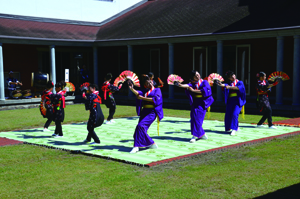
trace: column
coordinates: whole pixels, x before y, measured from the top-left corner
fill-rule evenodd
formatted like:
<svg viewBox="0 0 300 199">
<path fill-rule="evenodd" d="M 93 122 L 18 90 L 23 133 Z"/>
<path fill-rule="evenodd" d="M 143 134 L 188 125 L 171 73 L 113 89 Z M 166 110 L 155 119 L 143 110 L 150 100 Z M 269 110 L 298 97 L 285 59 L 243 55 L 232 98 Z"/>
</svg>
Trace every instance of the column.
<svg viewBox="0 0 300 199">
<path fill-rule="evenodd" d="M 49 47 L 50 49 L 50 70 L 51 68 L 50 73 L 50 78 L 55 86 L 56 82 L 56 72 L 55 57 L 55 46 L 53 45 Z M 53 91 L 53 93 L 56 93 L 55 88 L 54 86 Z"/>
<path fill-rule="evenodd" d="M 101 86 L 99 85 L 98 84 L 98 52 L 97 48 L 98 49 L 95 45 L 93 48 L 93 65 L 94 83 L 98 85 L 98 86 Z"/>
<path fill-rule="evenodd" d="M 219 40 L 217 40 L 217 73 L 221 75 L 222 77 L 223 75 L 223 41 Z M 217 89 L 217 97 L 216 101 L 223 101 L 223 99 L 222 88 L 218 86 Z"/>
<path fill-rule="evenodd" d="M 128 49 L 128 70 L 133 71 L 133 50 L 132 45 L 127 45 Z M 128 97 L 134 97 L 134 95 L 128 88 Z M 143 85 L 140 86 L 143 87 Z"/>
<path fill-rule="evenodd" d="M 169 75 L 172 74 L 174 74 L 174 44 L 172 43 L 168 43 L 169 51 Z M 169 85 L 169 99 L 174 99 L 174 87 L 173 85 Z"/>
<path fill-rule="evenodd" d="M 300 87 L 300 81 L 299 77 L 300 73 L 300 36 L 298 35 L 296 36 L 294 36 L 294 52 L 293 69 L 293 104 L 291 105 L 300 105 L 300 91 L 299 93 Z"/>
<path fill-rule="evenodd" d="M 279 71 L 283 71 L 284 49 L 284 37 L 280 36 L 278 36 L 277 39 L 277 65 L 276 70 Z M 283 85 L 281 81 L 276 87 L 276 104 L 280 105 L 283 104 Z"/>
<path fill-rule="evenodd" d="M 0 89 L 1 87 L 0 94 L 0 100 L 5 100 L 5 87 L 4 72 L 3 62 L 3 58 L 2 43 L 0 43 Z"/>
</svg>

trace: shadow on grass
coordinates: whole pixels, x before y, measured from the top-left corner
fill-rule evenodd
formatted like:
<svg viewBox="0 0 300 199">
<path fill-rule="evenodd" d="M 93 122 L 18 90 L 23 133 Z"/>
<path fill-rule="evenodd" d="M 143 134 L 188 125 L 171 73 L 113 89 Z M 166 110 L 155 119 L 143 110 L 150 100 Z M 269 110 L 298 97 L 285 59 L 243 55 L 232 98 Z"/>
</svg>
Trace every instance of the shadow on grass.
<svg viewBox="0 0 300 199">
<path fill-rule="evenodd" d="M 298 199 L 299 197 L 300 183 L 297 184 L 293 185 L 292 185 L 288 187 L 281 189 L 278 190 L 271 193 L 266 194 L 262 196 L 256 197 L 256 199 L 277 199 L 281 198 Z"/>
<path fill-rule="evenodd" d="M 170 140 L 182 142 L 189 142 L 190 140 L 190 138 L 175 137 L 161 136 L 152 136 L 153 139 L 164 140 Z"/>
<path fill-rule="evenodd" d="M 87 143 L 83 142 L 71 142 L 73 143 L 62 141 L 50 141 L 46 143 L 49 144 L 50 144 L 58 146 L 64 145 L 77 146 L 85 145 Z"/>
<path fill-rule="evenodd" d="M 51 138 L 52 136 L 51 135 L 45 136 L 47 135 L 43 136 L 39 136 L 27 135 L 19 134 L 18 138 L 28 139 L 32 139 L 47 138 Z"/>
<path fill-rule="evenodd" d="M 83 152 L 86 152 L 94 150 L 112 150 L 116 149 L 121 152 L 127 152 L 129 153 L 131 151 L 132 147 L 129 147 L 117 145 L 107 145 L 103 146 L 99 145 L 94 145 L 90 146 L 93 148 L 89 149 L 85 149 L 81 151 Z M 140 152 L 141 151 L 146 149 L 140 148 Z"/>
<path fill-rule="evenodd" d="M 130 140 L 124 140 L 118 141 L 124 143 L 129 142 L 133 142 L 135 140 L 132 139 Z"/>
<path fill-rule="evenodd" d="M 43 130 L 41 129 L 29 129 L 27 130 L 16 130 L 11 132 L 43 132 Z"/>
<path fill-rule="evenodd" d="M 214 131 L 210 130 L 205 130 L 206 133 L 211 133 L 220 134 L 227 135 L 225 134 L 230 134 L 230 132 L 223 131 L 219 131 L 213 130 Z"/>
<path fill-rule="evenodd" d="M 163 122 L 174 123 L 190 123 L 190 121 L 183 121 L 169 120 L 163 120 L 159 122 Z"/>
<path fill-rule="evenodd" d="M 70 123 L 73 125 L 87 125 L 87 123 L 85 122 L 81 123 Z"/>
<path fill-rule="evenodd" d="M 127 117 L 124 119 L 131 120 L 136 120 L 140 118 L 138 117 Z M 122 117 L 122 119 L 123 119 L 123 118 Z"/>
</svg>

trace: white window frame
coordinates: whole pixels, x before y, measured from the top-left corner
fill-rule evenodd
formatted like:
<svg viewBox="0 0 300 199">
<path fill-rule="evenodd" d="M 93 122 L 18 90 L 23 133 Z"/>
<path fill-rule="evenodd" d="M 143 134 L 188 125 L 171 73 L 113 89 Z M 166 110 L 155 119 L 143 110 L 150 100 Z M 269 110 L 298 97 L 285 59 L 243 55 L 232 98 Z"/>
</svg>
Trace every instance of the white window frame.
<svg viewBox="0 0 300 199">
<path fill-rule="evenodd" d="M 199 71 L 199 72 L 201 76 L 202 77 L 206 77 L 210 74 L 206 74 L 208 73 L 208 48 L 205 46 L 202 46 L 198 47 L 193 47 L 193 70 L 195 70 Z M 195 69 L 195 50 L 198 49 L 205 49 L 206 53 L 206 61 L 205 65 L 206 73 L 205 75 L 202 74 L 202 70 L 199 66 L 199 69 Z"/>
<path fill-rule="evenodd" d="M 238 69 L 238 48 L 241 47 L 247 47 L 249 48 L 249 52 L 248 57 L 249 57 L 248 64 L 248 82 L 249 80 L 248 85 L 248 89 L 247 87 L 248 93 L 247 91 L 246 95 L 250 95 L 250 82 L 251 84 L 250 79 L 251 81 L 250 76 L 250 74 L 251 70 L 250 72 L 251 66 L 250 67 L 251 60 L 250 62 L 251 58 L 250 56 L 251 54 L 251 45 L 249 44 L 246 44 L 242 45 L 236 45 L 236 68 L 235 66 L 236 70 L 235 71 L 237 75 Z M 242 75 L 242 72 L 241 73 Z M 242 80 L 242 77 L 241 78 Z"/>
<path fill-rule="evenodd" d="M 159 54 L 158 59 L 158 77 L 161 77 L 161 73 L 160 66 L 161 68 L 161 64 L 160 60 L 161 62 L 160 58 L 161 60 L 160 55 L 160 49 L 150 49 L 150 71 L 152 71 L 151 55 L 151 53 L 154 51 L 158 51 L 158 56 Z"/>
</svg>

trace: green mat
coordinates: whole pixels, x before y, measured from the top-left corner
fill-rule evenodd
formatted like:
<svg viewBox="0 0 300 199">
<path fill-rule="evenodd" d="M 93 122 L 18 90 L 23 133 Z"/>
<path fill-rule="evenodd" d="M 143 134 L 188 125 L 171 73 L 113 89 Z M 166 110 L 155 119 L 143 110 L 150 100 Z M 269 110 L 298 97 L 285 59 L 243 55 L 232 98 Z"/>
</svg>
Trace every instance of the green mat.
<svg viewBox="0 0 300 199">
<path fill-rule="evenodd" d="M 91 154 L 109 158 L 116 159 L 131 163 L 144 165 L 149 163 L 177 157 L 193 153 L 225 146 L 262 138 L 284 134 L 299 131 L 300 128 L 278 126 L 278 129 L 259 128 L 255 128 L 255 125 L 240 123 L 240 130 L 236 136 L 230 136 L 229 133 L 224 132 L 224 123 L 219 121 L 205 120 L 203 126 L 208 136 L 208 140 L 199 140 L 194 143 L 189 143 L 191 137 L 189 119 L 185 118 L 165 117 L 160 124 L 160 136 L 157 135 L 157 125 L 156 120 L 151 126 L 148 133 L 158 145 L 159 149 L 141 149 L 137 154 L 129 154 L 133 146 L 133 134 L 138 121 L 138 117 L 123 118 L 115 119 L 116 123 L 112 124 L 106 124 L 94 129 L 101 141 L 101 145 L 95 145 L 82 142 L 87 137 L 86 123 L 80 123 L 63 125 L 64 138 L 52 138 L 53 131 L 47 132 L 43 132 L 41 128 L 22 130 L 7 132 L 1 132 L 0 137 L 3 137 L 29 143 L 46 146 Z M 54 130 L 54 125 L 48 129 Z"/>
</svg>

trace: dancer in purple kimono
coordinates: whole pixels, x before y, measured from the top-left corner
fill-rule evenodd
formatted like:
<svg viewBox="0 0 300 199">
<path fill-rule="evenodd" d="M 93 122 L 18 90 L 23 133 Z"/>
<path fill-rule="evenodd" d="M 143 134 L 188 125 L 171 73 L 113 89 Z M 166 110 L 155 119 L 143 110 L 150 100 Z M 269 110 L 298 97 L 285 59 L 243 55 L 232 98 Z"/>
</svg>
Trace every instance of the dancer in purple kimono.
<svg viewBox="0 0 300 199">
<path fill-rule="evenodd" d="M 150 80 L 146 77 L 144 81 L 144 84 L 146 89 L 142 90 L 143 91 L 138 91 L 134 89 L 132 84 L 129 80 L 128 84 L 131 91 L 135 94 L 137 99 L 136 102 L 136 107 L 137 115 L 140 116 L 138 124 L 136 127 L 135 132 L 133 136 L 134 140 L 134 146 L 130 153 L 135 153 L 139 151 L 139 147 L 148 147 L 152 149 L 157 149 L 158 147 L 157 145 L 151 138 L 147 133 L 150 126 L 155 120 L 157 117 L 160 122 L 163 117 L 163 109 L 162 107 L 163 103 L 162 94 L 160 88 L 155 88 Z"/>
<path fill-rule="evenodd" d="M 239 123 L 238 118 L 243 106 L 245 105 L 246 101 L 246 93 L 245 88 L 243 82 L 236 79 L 236 75 L 231 71 L 227 71 L 225 75 L 231 83 L 227 84 L 223 84 L 219 82 L 216 84 L 222 87 L 223 87 L 223 91 L 225 96 L 226 111 L 225 116 L 225 131 L 231 131 L 231 135 L 236 135 L 236 134 L 239 129 Z"/>
<path fill-rule="evenodd" d="M 181 84 L 177 82 L 174 84 L 182 88 L 186 88 L 186 93 L 189 98 L 191 107 L 191 114 L 190 112 L 191 120 L 191 133 L 193 137 L 190 141 L 190 143 L 194 143 L 196 140 L 201 139 L 208 139 L 208 136 L 206 135 L 204 130 L 202 126 L 207 109 L 214 101 L 212 94 L 211 88 L 209 84 L 206 80 L 201 79 L 200 75 L 197 71 L 193 70 L 190 74 L 190 78 L 191 82 L 187 84 Z"/>
</svg>

